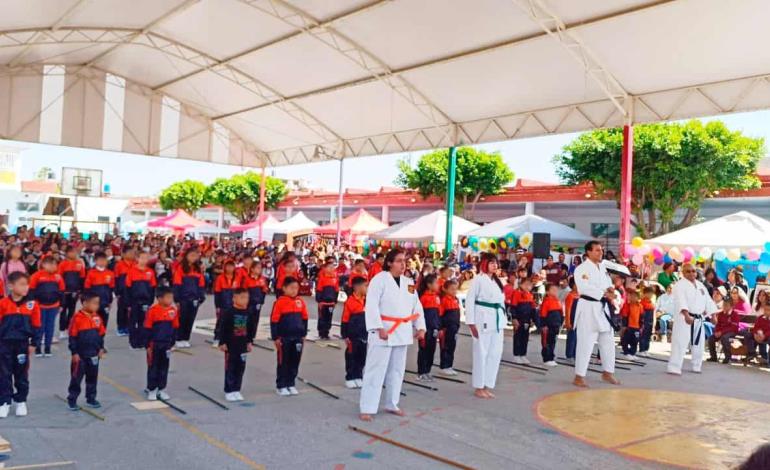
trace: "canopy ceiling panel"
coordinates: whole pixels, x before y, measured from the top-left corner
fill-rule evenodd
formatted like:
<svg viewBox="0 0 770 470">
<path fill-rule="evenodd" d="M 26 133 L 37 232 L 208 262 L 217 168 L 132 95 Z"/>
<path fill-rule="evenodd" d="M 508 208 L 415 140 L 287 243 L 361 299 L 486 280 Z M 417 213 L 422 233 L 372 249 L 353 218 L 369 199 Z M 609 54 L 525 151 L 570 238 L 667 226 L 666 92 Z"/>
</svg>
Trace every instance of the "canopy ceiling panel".
<svg viewBox="0 0 770 470">
<path fill-rule="evenodd" d="M 112 74 L 126 78 L 123 150 L 155 155 L 160 151 L 161 129 L 179 129 L 179 157 L 253 165 L 277 165 L 495 141 L 634 123 L 668 120 L 770 108 L 770 31 L 764 23 L 770 12 L 770 2 L 762 0 L 608 0 L 588 2 L 569 0 L 133 0 L 4 0 L 0 14 L 0 80 L 15 96 L 0 108 L 0 137 L 39 142 L 41 131 L 40 87 L 45 86 L 44 65 L 67 65 L 67 85 L 86 72 L 95 90 Z M 71 121 L 85 118 L 73 105 L 64 107 L 62 142 L 98 145 L 98 139 L 71 138 L 78 128 Z M 164 95 L 182 103 L 182 126 L 160 126 L 172 114 L 159 111 Z M 213 158 L 212 132 L 229 133 L 227 151 Z M 62 99 L 73 104 L 81 88 L 65 88 Z M 97 103 L 90 103 L 86 113 L 101 108 Z"/>
</svg>

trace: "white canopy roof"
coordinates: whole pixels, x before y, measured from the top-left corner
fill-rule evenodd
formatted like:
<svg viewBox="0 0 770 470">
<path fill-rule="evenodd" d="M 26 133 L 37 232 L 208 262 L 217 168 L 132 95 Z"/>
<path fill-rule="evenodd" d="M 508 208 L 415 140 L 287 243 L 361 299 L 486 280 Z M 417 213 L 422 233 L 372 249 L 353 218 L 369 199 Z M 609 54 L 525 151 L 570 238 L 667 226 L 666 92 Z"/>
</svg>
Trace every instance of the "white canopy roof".
<svg viewBox="0 0 770 470">
<path fill-rule="evenodd" d="M 705 247 L 716 248 L 762 248 L 770 239 L 770 222 L 745 210 L 698 224 L 648 240 L 647 243 L 662 245 L 666 247 L 685 247 L 689 246 L 695 248 Z"/>
<path fill-rule="evenodd" d="M 437 243 L 444 244 L 445 240 L 447 213 L 443 210 L 438 210 L 428 214 L 409 220 L 400 223 L 378 232 L 371 235 L 370 238 L 377 240 L 384 240 Z M 452 242 L 456 242 L 459 235 L 475 229 L 480 226 L 455 215 L 452 224 Z"/>
<path fill-rule="evenodd" d="M 493 222 L 466 234 L 469 236 L 484 237 L 503 237 L 512 232 L 518 237 L 527 232 L 536 233 L 549 233 L 551 236 L 551 243 L 578 244 L 584 244 L 592 238 L 570 227 L 548 219 L 532 214 L 527 214 L 520 216 L 501 220 Z"/>
<path fill-rule="evenodd" d="M 0 102 L 0 137 L 251 166 L 296 164 L 321 159 L 399 152 L 585 130 L 599 127 L 770 108 L 770 29 L 766 26 L 770 5 L 766 0 L 600 0 L 440 0 L 5 0 L 0 17 L 0 97 L 12 97 Z M 61 129 L 42 130 L 41 107 L 63 114 Z M 43 77 L 65 74 L 61 93 L 43 94 Z"/>
<path fill-rule="evenodd" d="M 319 225 L 310 219 L 302 212 L 299 212 L 291 217 L 281 222 L 274 227 L 272 229 L 274 233 L 293 233 L 307 231 L 311 231 Z"/>
</svg>

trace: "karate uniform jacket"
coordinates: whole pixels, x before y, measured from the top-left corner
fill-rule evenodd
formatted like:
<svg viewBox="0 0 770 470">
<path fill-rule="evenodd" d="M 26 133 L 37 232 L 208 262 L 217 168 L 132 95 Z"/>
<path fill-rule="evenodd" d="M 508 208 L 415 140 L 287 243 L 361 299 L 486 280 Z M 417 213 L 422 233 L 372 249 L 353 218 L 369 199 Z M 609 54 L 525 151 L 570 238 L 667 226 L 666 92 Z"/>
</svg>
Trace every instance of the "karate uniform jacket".
<svg viewBox="0 0 770 470">
<path fill-rule="evenodd" d="M 413 327 L 419 330 L 426 330 L 424 314 L 413 281 L 405 276 L 400 276 L 400 286 L 391 274 L 383 271 L 372 278 L 368 288 L 365 310 L 366 327 L 369 332 L 369 342 L 374 345 L 383 346 L 401 346 L 413 344 Z M 387 340 L 382 340 L 376 332 L 372 335 L 373 331 L 383 328 L 388 332 L 397 322 L 382 319 L 382 316 L 397 318 L 405 318 L 417 314 L 416 320 L 401 323 L 390 333 Z"/>
<path fill-rule="evenodd" d="M 573 325 L 578 325 L 578 317 L 584 314 L 593 315 L 595 323 L 599 328 L 599 332 L 606 332 L 611 330 L 612 326 L 605 316 L 604 309 L 600 301 L 603 299 L 608 288 L 612 287 L 612 281 L 608 273 L 605 265 L 601 262 L 598 266 L 592 261 L 588 260 L 578 265 L 574 272 L 574 278 L 577 289 L 581 296 L 586 296 L 598 301 L 596 302 L 591 302 L 581 299 L 578 303 L 573 321 Z"/>
<path fill-rule="evenodd" d="M 476 325 L 479 332 L 502 332 L 507 320 L 505 314 L 502 310 L 477 304 L 478 301 L 503 306 L 505 301 L 504 294 L 500 287 L 488 274 L 481 274 L 473 278 L 470 288 L 466 296 L 466 310 L 465 312 L 467 325 Z"/>
</svg>

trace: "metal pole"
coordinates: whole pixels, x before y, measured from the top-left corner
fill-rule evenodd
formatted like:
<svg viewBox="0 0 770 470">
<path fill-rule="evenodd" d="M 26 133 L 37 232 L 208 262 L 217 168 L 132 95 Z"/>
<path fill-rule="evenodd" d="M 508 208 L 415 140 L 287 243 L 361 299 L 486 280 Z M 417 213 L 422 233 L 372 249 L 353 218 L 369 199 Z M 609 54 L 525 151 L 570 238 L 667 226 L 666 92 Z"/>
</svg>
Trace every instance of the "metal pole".
<svg viewBox="0 0 770 470">
<path fill-rule="evenodd" d="M 343 158 L 340 158 L 339 173 L 338 201 L 337 218 L 337 226 L 336 241 L 337 247 L 341 247 L 341 223 L 343 208 L 343 176 L 344 162 Z"/>
<path fill-rule="evenodd" d="M 262 243 L 263 235 L 264 211 L 265 205 L 266 181 L 266 175 L 265 166 L 263 163 L 262 168 L 260 190 L 259 212 L 258 219 L 258 243 Z"/>
<path fill-rule="evenodd" d="M 620 205 L 621 218 L 620 219 L 620 232 L 619 249 L 622 257 L 626 257 L 625 248 L 630 240 L 630 224 L 631 208 L 632 186 L 633 160 L 633 125 L 624 125 L 623 130 L 623 141 L 621 167 L 621 182 Z"/>
<path fill-rule="evenodd" d="M 454 215 L 455 197 L 456 174 L 457 154 L 457 150 L 455 146 L 449 148 L 448 169 L 448 175 L 446 205 L 446 227 L 444 252 L 445 258 L 447 258 L 452 247 L 452 224 Z"/>
</svg>

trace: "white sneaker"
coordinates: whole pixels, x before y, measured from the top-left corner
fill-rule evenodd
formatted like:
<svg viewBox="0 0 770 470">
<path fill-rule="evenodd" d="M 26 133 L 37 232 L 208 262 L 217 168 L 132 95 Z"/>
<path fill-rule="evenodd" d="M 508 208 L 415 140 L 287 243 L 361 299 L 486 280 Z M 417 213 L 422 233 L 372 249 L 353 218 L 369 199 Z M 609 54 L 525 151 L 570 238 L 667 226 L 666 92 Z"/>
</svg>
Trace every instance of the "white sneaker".
<svg viewBox="0 0 770 470">
<path fill-rule="evenodd" d="M 555 361 L 551 360 L 553 361 L 548 361 L 543 364 L 547 366 L 550 367 L 556 367 L 558 365 Z"/>
<path fill-rule="evenodd" d="M 288 388 L 280 388 L 276 391 L 279 396 L 290 396 L 291 394 Z"/>
<path fill-rule="evenodd" d="M 184 342 L 182 341 L 176 341 L 175 344 L 175 348 L 180 349 L 184 348 Z"/>
<path fill-rule="evenodd" d="M 513 360 L 511 362 L 515 363 L 516 364 L 521 364 L 523 363 L 521 357 L 522 356 L 513 356 Z"/>
<path fill-rule="evenodd" d="M 231 393 L 226 393 L 225 396 L 226 401 L 230 402 L 234 402 L 237 401 L 237 397 L 235 394 L 235 392 L 229 392 Z"/>
<path fill-rule="evenodd" d="M 361 379 L 355 379 L 355 383 L 357 388 L 362 388 L 363 384 L 363 380 Z"/>
<path fill-rule="evenodd" d="M 244 401 L 244 399 L 243 395 L 239 392 L 234 392 L 235 396 L 237 401 Z"/>
<path fill-rule="evenodd" d="M 59 334 L 59 340 L 68 339 L 68 333 L 65 331 L 61 331 Z"/>
<path fill-rule="evenodd" d="M 649 353 L 646 351 L 642 351 L 637 354 L 637 356 L 642 357 L 644 358 L 649 357 Z"/>
<path fill-rule="evenodd" d="M 211 347 L 215 349 L 219 347 L 219 341 L 217 340 L 213 340 L 211 344 Z"/>
<path fill-rule="evenodd" d="M 355 389 L 357 386 L 357 384 L 355 380 L 346 380 L 345 383 L 345 387 L 349 389 Z"/>
<path fill-rule="evenodd" d="M 158 391 L 159 390 L 155 389 L 147 392 L 147 400 L 150 401 L 157 401 L 158 397 Z"/>
<path fill-rule="evenodd" d="M 520 363 L 523 364 L 529 364 L 531 363 L 529 359 L 525 356 L 520 356 Z"/>
<path fill-rule="evenodd" d="M 299 393 L 296 387 L 292 386 L 293 387 L 289 387 L 288 390 L 289 391 L 291 395 L 298 395 Z"/>
<path fill-rule="evenodd" d="M 163 390 L 159 390 L 157 394 L 158 398 L 159 398 L 162 400 L 170 400 L 170 395 Z"/>
<path fill-rule="evenodd" d="M 627 360 L 633 360 L 634 358 L 634 356 L 629 354 L 623 354 L 623 358 Z"/>
<path fill-rule="evenodd" d="M 18 418 L 19 417 L 27 416 L 28 412 L 27 406 L 25 402 L 21 402 L 16 404 L 15 410 L 15 414 Z"/>
<path fill-rule="evenodd" d="M 6 418 L 8 416 L 10 409 L 10 405 L 8 404 L 2 404 L 4 405 L 0 405 L 0 419 Z"/>
<path fill-rule="evenodd" d="M 184 341 L 184 348 L 191 348 L 191 343 L 188 341 Z"/>
</svg>

